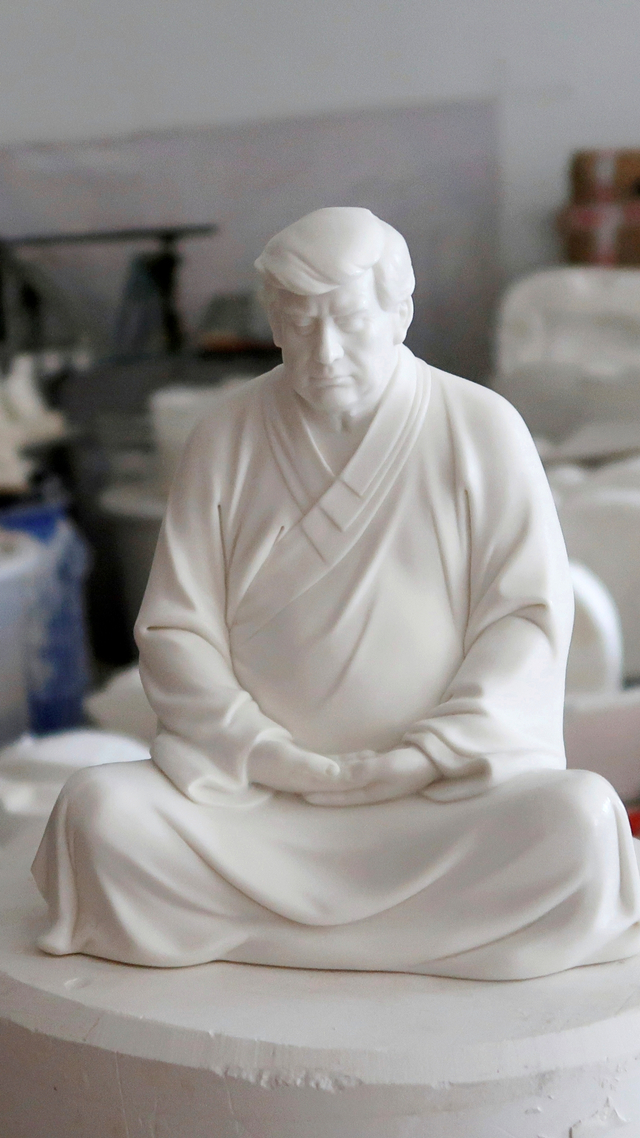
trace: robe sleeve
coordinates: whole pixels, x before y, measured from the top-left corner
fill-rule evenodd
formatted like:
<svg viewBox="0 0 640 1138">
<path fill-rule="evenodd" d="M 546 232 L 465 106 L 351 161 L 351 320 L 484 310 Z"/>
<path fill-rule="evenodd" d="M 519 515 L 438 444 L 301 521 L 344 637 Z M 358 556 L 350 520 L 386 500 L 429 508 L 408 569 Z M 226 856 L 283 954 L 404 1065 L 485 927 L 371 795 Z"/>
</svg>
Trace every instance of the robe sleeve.
<svg viewBox="0 0 640 1138">
<path fill-rule="evenodd" d="M 430 799 L 447 800 L 472 796 L 525 771 L 564 768 L 563 719 L 565 669 L 573 622 L 573 595 L 565 547 L 549 486 L 529 432 L 514 408 L 494 393 L 478 388 L 465 407 L 451 407 L 452 443 L 455 453 L 458 524 L 468 539 L 469 598 L 463 660 L 438 705 L 406 734 L 404 742 L 419 747 L 437 767 L 440 778 L 423 791 Z"/>
<path fill-rule="evenodd" d="M 291 740 L 290 733 L 263 714 L 253 698 L 241 687 L 233 671 L 226 621 L 226 573 L 216 473 L 223 465 L 206 421 L 196 430 L 187 447 L 173 484 L 148 584 L 134 633 L 140 652 L 140 673 L 147 697 L 158 717 L 158 733 L 150 752 L 155 763 L 182 792 L 194 801 L 211 804 L 221 801 L 238 806 L 264 799 L 270 792 L 248 784 L 247 762 L 252 746 L 263 739 Z"/>
</svg>

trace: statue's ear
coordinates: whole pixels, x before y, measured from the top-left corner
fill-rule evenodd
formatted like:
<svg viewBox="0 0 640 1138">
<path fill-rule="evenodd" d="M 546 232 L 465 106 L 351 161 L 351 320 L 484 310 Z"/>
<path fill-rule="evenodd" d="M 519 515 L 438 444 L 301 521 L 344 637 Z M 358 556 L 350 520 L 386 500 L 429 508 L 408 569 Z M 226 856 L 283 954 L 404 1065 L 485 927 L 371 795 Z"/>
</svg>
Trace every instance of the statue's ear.
<svg viewBox="0 0 640 1138">
<path fill-rule="evenodd" d="M 282 325 L 280 317 L 280 306 L 278 302 L 277 291 L 271 287 L 261 280 L 257 295 L 260 304 L 266 313 L 272 333 L 274 344 L 281 349 L 281 339 Z"/>
<path fill-rule="evenodd" d="M 409 327 L 413 318 L 414 308 L 412 297 L 408 297 L 400 303 L 397 312 L 397 323 L 396 334 L 394 338 L 396 343 L 400 344 L 404 342 Z"/>
<path fill-rule="evenodd" d="M 267 308 L 267 314 L 272 333 L 274 343 L 278 348 L 282 348 L 282 326 L 279 309 L 277 304 L 271 303 Z"/>
</svg>

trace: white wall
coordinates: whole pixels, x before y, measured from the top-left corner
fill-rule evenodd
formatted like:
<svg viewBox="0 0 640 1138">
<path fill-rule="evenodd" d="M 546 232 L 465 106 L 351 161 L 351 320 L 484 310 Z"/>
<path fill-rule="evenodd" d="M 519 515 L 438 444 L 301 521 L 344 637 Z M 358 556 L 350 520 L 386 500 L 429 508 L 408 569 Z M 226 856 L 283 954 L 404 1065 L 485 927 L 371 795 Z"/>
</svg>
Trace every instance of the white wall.
<svg viewBox="0 0 640 1138">
<path fill-rule="evenodd" d="M 551 218 L 565 194 L 566 162 L 570 150 L 585 145 L 640 145 L 640 0 L 5 0 L 0 12 L 0 143 L 73 139 L 182 125 L 209 124 L 345 109 L 494 95 L 500 100 L 504 193 L 503 218 L 503 270 L 508 277 L 554 258 L 555 248 Z"/>
</svg>

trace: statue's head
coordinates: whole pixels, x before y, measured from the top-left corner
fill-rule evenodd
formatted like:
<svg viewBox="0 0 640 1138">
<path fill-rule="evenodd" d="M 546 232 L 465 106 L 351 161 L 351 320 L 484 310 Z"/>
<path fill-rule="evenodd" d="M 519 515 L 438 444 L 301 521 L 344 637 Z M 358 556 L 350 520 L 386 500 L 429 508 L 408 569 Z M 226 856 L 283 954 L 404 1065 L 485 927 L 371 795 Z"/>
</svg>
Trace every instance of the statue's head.
<svg viewBox="0 0 640 1138">
<path fill-rule="evenodd" d="M 412 294 L 415 282 L 408 249 L 403 236 L 366 209 L 351 207 L 331 207 L 312 212 L 271 238 L 255 265 L 262 279 L 263 293 L 276 344 L 282 349 L 284 368 L 293 389 L 312 405 L 333 413 L 365 413 L 377 404 L 396 366 L 399 351 L 413 315 Z"/>
</svg>

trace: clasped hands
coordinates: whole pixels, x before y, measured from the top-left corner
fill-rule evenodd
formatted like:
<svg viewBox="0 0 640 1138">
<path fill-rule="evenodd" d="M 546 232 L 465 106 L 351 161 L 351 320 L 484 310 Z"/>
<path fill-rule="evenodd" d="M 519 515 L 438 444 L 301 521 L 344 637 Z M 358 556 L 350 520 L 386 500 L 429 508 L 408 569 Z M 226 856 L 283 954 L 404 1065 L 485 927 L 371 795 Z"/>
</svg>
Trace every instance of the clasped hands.
<svg viewBox="0 0 640 1138">
<path fill-rule="evenodd" d="M 402 746 L 383 754 L 368 750 L 340 756 L 325 756 L 307 751 L 289 741 L 264 739 L 255 744 L 249 756 L 248 769 L 249 781 L 283 792 L 298 794 L 311 804 L 321 806 L 344 806 L 370 804 L 399 798 L 419 792 L 439 777 L 437 768 L 416 746 Z"/>
</svg>

